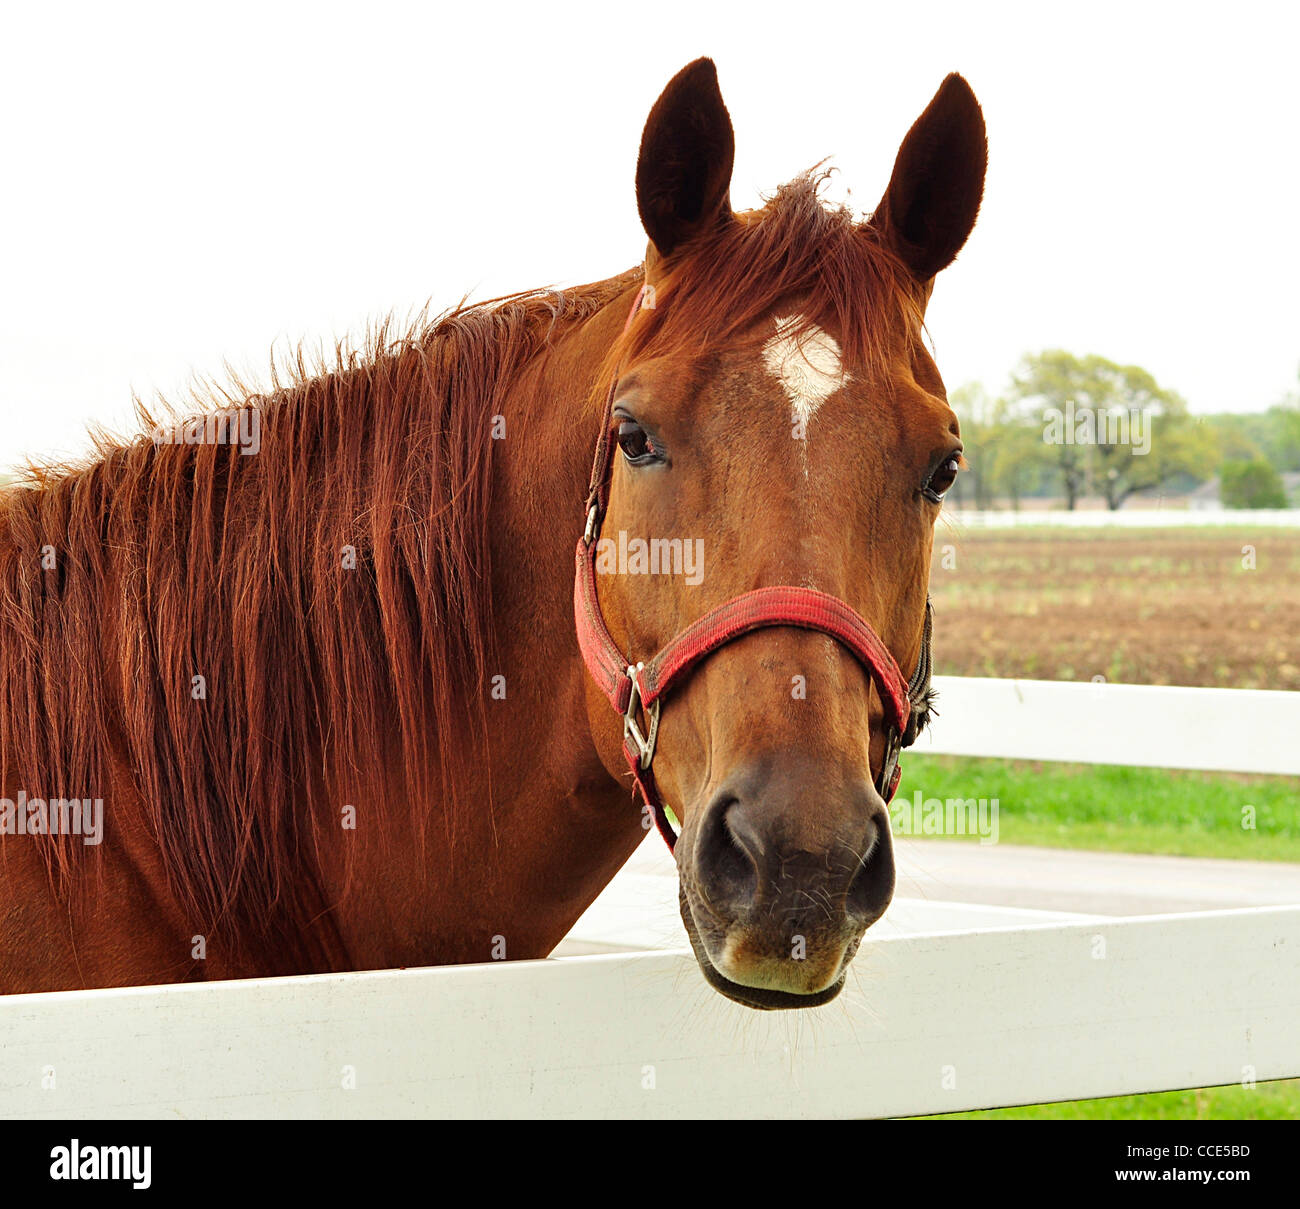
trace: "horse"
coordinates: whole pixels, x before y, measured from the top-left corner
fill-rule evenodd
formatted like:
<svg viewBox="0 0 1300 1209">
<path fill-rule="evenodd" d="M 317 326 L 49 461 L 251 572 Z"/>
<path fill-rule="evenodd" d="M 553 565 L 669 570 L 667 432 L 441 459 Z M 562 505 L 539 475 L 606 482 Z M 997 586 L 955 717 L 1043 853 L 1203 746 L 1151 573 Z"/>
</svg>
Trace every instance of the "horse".
<svg viewBox="0 0 1300 1209">
<path fill-rule="evenodd" d="M 966 243 L 981 203 L 988 151 L 981 109 L 965 80 L 950 74 L 902 141 L 883 199 L 867 219 L 825 199 L 825 168 L 807 171 L 748 212 L 730 208 L 734 135 L 712 60 L 698 59 L 674 76 L 650 111 L 640 146 L 634 193 L 648 244 L 637 268 L 573 290 L 531 290 L 372 332 L 362 347 L 278 367 L 261 393 L 235 382 L 188 417 L 140 410 L 141 431 L 128 439 L 101 435 L 87 460 L 33 467 L 0 496 L 0 992 L 15 993 L 546 957 L 656 824 L 675 851 L 683 919 L 704 976 L 722 994 L 753 1009 L 812 1007 L 834 998 L 866 930 L 887 909 L 895 882 L 887 800 L 897 782 L 898 755 L 929 715 L 929 559 L 942 498 L 962 466 L 960 431 L 922 329 L 934 280 Z"/>
</svg>

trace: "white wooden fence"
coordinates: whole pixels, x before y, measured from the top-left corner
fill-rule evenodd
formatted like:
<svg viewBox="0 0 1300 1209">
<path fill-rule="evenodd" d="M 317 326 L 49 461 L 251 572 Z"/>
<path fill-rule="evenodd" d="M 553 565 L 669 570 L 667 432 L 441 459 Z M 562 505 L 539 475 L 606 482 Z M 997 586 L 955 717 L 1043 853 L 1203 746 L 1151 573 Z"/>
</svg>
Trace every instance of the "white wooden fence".
<svg viewBox="0 0 1300 1209">
<path fill-rule="evenodd" d="M 707 987 L 688 953 L 654 952 L 498 964 L 0 998 L 0 1117 L 238 1117 L 477 1116 L 543 1117 L 886 1116 L 1300 1076 L 1300 910 L 1300 905 L 872 938 L 863 944 L 844 995 L 823 1009 L 762 1015 L 729 1003 Z M 945 679 L 931 750 L 1300 773 L 1300 694 Z"/>
<path fill-rule="evenodd" d="M 921 736 L 915 750 L 949 754 L 1300 776 L 1300 693 L 1293 692 L 937 676 L 933 679 L 938 695 L 935 723 Z"/>
</svg>

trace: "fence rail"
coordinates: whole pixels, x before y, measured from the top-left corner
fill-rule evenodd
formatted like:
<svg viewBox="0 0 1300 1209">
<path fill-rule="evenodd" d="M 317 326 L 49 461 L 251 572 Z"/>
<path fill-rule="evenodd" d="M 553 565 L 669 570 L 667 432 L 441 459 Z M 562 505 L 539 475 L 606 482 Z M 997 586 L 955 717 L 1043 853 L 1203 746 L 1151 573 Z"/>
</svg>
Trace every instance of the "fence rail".
<svg viewBox="0 0 1300 1209">
<path fill-rule="evenodd" d="M 844 996 L 815 1015 L 757 1014 L 728 1003 L 706 987 L 688 954 L 661 953 L 1 998 L 0 1116 L 390 1117 L 423 1116 L 601 1117 L 879 1117 L 1267 1079 L 1300 1074 L 1300 908 L 1273 908 L 887 939 L 864 947 Z"/>
<path fill-rule="evenodd" d="M 0 1117 L 264 1116 L 275 1117 L 670 1117 L 906 1115 L 1300 1076 L 1300 905 L 875 938 L 864 942 L 842 997 L 813 1013 L 752 1014 L 710 991 L 688 953 L 660 952 L 340 975 L 0 997 Z M 922 751 L 1300 773 L 1300 694 L 938 678 L 940 717 Z"/>
<path fill-rule="evenodd" d="M 943 754 L 1115 764 L 1182 769 L 1300 775 L 1300 693 L 1295 692 L 936 676 L 936 719 L 913 750 Z"/>
</svg>

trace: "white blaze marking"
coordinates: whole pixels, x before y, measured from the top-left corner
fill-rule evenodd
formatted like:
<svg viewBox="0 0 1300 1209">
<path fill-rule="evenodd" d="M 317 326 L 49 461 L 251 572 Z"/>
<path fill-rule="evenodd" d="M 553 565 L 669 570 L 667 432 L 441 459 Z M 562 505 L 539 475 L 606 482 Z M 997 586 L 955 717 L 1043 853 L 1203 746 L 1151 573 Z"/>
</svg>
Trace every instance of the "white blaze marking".
<svg viewBox="0 0 1300 1209">
<path fill-rule="evenodd" d="M 846 379 L 842 364 L 841 350 L 836 340 L 819 327 L 812 325 L 799 337 L 793 333 L 799 321 L 797 317 L 776 318 L 777 333 L 763 345 L 762 354 L 765 367 L 781 384 L 792 406 L 794 419 L 805 424 L 828 397 L 843 385 Z"/>
</svg>

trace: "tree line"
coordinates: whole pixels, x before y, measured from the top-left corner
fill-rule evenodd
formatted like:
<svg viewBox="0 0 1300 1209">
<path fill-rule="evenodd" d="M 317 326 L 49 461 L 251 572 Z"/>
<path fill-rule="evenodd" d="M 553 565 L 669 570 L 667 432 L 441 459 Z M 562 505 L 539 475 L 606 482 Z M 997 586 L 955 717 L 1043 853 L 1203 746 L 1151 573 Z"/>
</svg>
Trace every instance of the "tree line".
<svg viewBox="0 0 1300 1209">
<path fill-rule="evenodd" d="M 1062 349 L 1026 355 L 1012 375 L 1009 390 L 994 398 L 978 383 L 954 390 L 950 401 L 959 418 L 968 467 L 948 496 L 953 504 L 974 508 L 1013 507 L 1030 498 L 1061 498 L 1071 510 L 1086 496 L 1102 497 L 1110 509 L 1118 509 L 1133 495 L 1159 493 L 1181 495 L 1218 476 L 1222 501 L 1227 507 L 1287 507 L 1283 474 L 1300 471 L 1300 389 L 1261 413 L 1191 416 L 1183 399 L 1139 366 L 1121 365 L 1096 355 L 1077 356 Z"/>
</svg>

